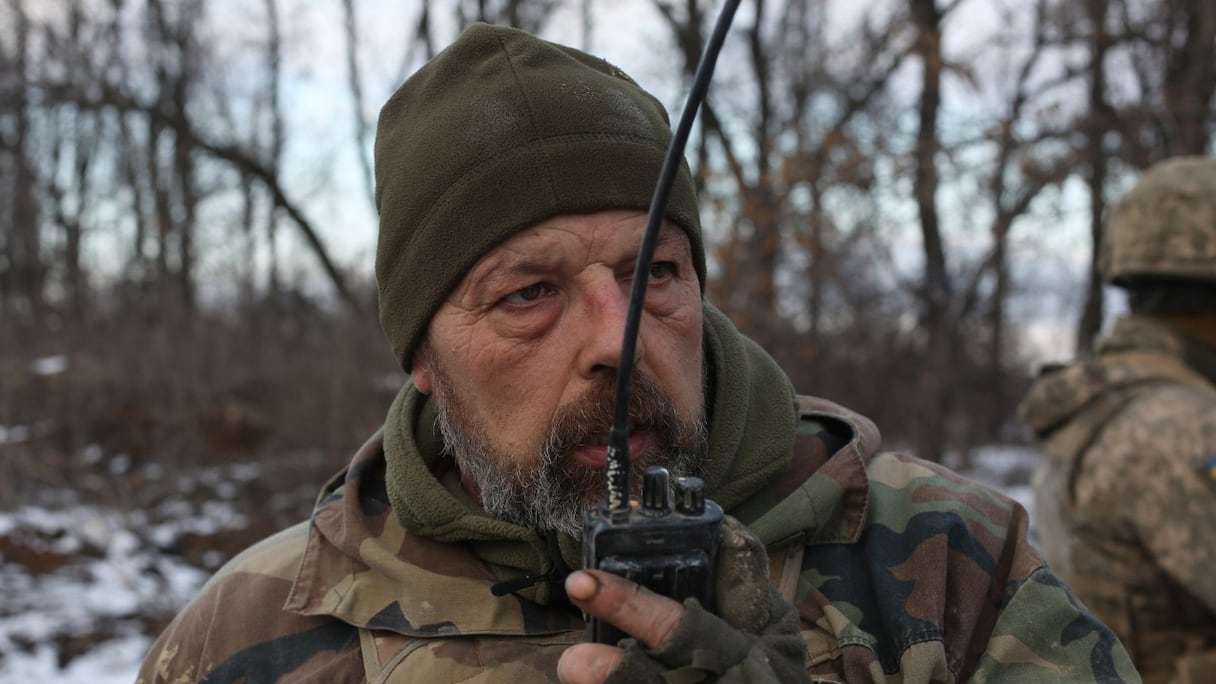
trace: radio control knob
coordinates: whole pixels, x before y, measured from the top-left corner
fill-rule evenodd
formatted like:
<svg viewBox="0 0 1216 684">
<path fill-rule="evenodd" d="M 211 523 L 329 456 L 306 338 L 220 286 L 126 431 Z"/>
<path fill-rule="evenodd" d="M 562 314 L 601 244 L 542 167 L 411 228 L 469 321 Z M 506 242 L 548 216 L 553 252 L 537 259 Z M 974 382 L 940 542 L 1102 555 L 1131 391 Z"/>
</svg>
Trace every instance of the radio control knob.
<svg viewBox="0 0 1216 684">
<path fill-rule="evenodd" d="M 650 515 L 664 515 L 670 512 L 669 485 L 669 472 L 663 466 L 649 466 L 644 473 L 642 497 L 642 513 Z"/>
<path fill-rule="evenodd" d="M 675 482 L 675 503 L 677 512 L 687 515 L 701 515 L 705 510 L 705 502 L 704 483 L 701 478 L 692 476 L 678 477 Z"/>
</svg>

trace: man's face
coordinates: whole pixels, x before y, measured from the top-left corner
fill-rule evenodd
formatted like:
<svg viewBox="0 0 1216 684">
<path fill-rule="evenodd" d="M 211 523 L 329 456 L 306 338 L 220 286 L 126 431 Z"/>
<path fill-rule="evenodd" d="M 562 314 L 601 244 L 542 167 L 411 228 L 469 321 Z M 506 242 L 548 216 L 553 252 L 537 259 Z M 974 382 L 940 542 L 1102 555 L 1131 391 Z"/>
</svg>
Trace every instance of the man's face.
<svg viewBox="0 0 1216 684">
<path fill-rule="evenodd" d="M 554 217 L 518 234 L 488 253 L 469 271 L 431 320 L 428 336 L 413 365 L 411 377 L 418 390 L 434 394 L 447 447 L 461 467 L 464 486 L 493 515 L 518 524 L 579 534 L 583 509 L 603 496 L 608 434 L 612 422 L 615 382 L 634 268 L 647 215 L 637 211 L 606 211 L 593 214 Z M 653 463 L 665 464 L 675 474 L 696 473 L 706 452 L 700 287 L 686 233 L 665 225 L 658 240 L 636 346 L 635 374 L 631 392 L 629 448 L 635 471 Z"/>
</svg>

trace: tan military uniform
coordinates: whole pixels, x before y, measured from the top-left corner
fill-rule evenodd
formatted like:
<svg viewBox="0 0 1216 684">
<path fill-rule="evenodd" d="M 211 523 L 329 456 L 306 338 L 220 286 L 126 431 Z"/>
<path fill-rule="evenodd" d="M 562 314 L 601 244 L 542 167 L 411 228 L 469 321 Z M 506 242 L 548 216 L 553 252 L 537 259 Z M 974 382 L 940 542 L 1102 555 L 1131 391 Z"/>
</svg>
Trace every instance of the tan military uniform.
<svg viewBox="0 0 1216 684">
<path fill-rule="evenodd" d="M 1035 477 L 1036 512 L 1044 553 L 1053 570 L 1069 583 L 1088 608 L 1114 629 L 1136 662 L 1145 682 L 1169 682 L 1185 669 L 1193 681 L 1216 681 L 1216 671 L 1207 671 L 1205 680 L 1194 678 L 1203 668 L 1199 654 L 1216 646 L 1216 569 L 1211 558 L 1216 554 L 1216 387 L 1182 362 L 1183 344 L 1166 328 L 1144 317 L 1124 317 L 1100 344 L 1097 360 L 1044 371 L 1020 408 L 1020 416 L 1044 439 L 1044 458 Z"/>
</svg>

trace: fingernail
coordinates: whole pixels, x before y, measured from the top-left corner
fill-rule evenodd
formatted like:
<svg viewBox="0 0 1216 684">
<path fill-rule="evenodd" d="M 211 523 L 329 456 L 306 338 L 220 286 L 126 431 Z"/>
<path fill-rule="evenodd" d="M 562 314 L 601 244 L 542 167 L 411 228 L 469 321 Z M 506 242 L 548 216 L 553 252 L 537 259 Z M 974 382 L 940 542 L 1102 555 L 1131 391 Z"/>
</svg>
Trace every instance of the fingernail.
<svg viewBox="0 0 1216 684">
<path fill-rule="evenodd" d="M 615 659 L 611 659 L 606 658 L 601 655 L 597 655 L 587 668 L 593 673 L 595 681 L 602 681 L 607 677 L 611 669 L 619 662 Z"/>
<path fill-rule="evenodd" d="M 572 599 L 585 601 L 594 597 L 598 591 L 599 584 L 596 578 L 591 574 L 581 571 L 575 571 L 566 578 L 565 587 L 567 595 Z"/>
</svg>

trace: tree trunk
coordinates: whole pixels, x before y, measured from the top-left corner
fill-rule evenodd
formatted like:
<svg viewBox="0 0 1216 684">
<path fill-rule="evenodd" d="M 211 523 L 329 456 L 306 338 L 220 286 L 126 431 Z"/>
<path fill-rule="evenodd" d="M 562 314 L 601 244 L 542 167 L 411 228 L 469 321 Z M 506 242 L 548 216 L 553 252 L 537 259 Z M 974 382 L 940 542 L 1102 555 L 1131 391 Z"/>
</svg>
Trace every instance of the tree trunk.
<svg viewBox="0 0 1216 684">
<path fill-rule="evenodd" d="M 922 90 L 919 106 L 919 122 L 915 152 L 914 193 L 919 215 L 924 256 L 922 291 L 922 328 L 926 336 L 926 345 L 920 378 L 920 419 L 918 423 L 917 455 L 928 460 L 941 461 L 946 447 L 946 419 L 951 391 L 952 323 L 949 319 L 950 287 L 936 201 L 939 180 L 936 159 L 940 144 L 937 129 L 937 119 L 941 103 L 940 85 L 942 68 L 940 14 L 933 0 L 910 0 L 911 15 L 919 33 L 915 49 L 922 62 Z"/>
<path fill-rule="evenodd" d="M 1210 104 L 1216 91 L 1216 3 L 1211 0 L 1176 0 L 1166 5 L 1174 14 L 1172 23 L 1178 31 L 1184 32 L 1183 44 L 1176 49 L 1167 43 L 1168 55 L 1163 86 L 1163 97 L 1171 130 L 1175 131 L 1169 150 L 1170 156 L 1209 154 L 1210 148 Z"/>
<path fill-rule="evenodd" d="M 36 325 L 42 320 L 44 312 L 44 290 L 46 270 L 41 251 L 41 219 L 37 197 L 38 177 L 33 159 L 31 111 L 26 89 L 19 88 L 11 106 L 15 121 L 15 144 L 12 151 L 15 177 L 10 213 L 11 229 L 7 244 L 8 280 L 4 293 L 8 300 L 8 310 L 23 314 L 28 321 Z M 30 70 L 28 37 L 30 25 L 22 3 L 13 1 L 13 10 L 17 17 L 16 40 L 13 68 L 19 80 L 27 78 Z"/>
<path fill-rule="evenodd" d="M 1102 327 L 1104 316 L 1104 285 L 1098 269 L 1098 260 L 1105 216 L 1105 198 L 1104 189 L 1108 172 L 1108 165 L 1103 139 L 1114 116 L 1106 94 L 1105 60 L 1111 45 L 1111 38 L 1105 29 L 1107 0 L 1088 0 L 1085 5 L 1093 32 L 1090 41 L 1089 125 L 1086 131 L 1089 172 L 1087 180 L 1090 200 L 1090 233 L 1092 245 L 1084 305 L 1078 327 L 1075 349 L 1077 357 L 1086 358 L 1091 356 L 1095 340 Z"/>
</svg>

